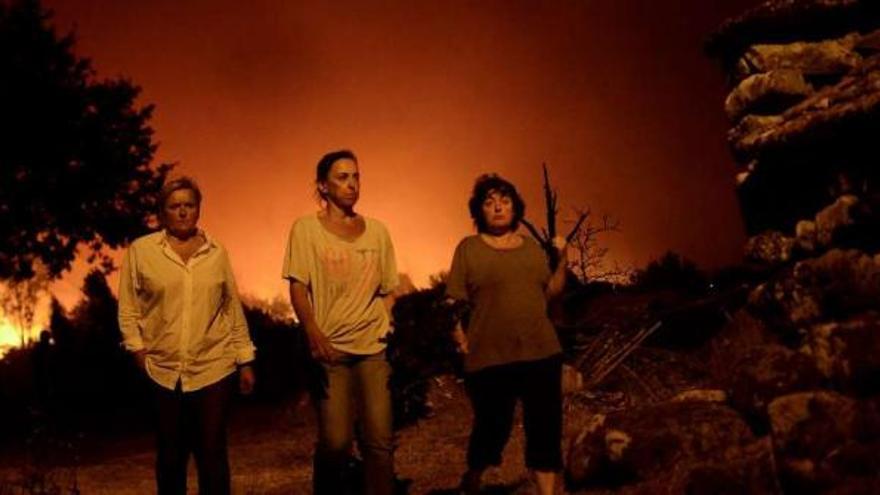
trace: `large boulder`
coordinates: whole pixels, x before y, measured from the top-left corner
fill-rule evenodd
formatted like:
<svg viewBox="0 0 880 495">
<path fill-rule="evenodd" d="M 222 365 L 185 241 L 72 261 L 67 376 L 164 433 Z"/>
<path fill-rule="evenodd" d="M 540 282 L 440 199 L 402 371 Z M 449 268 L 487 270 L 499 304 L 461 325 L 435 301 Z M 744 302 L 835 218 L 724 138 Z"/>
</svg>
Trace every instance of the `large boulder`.
<svg viewBox="0 0 880 495">
<path fill-rule="evenodd" d="M 754 484 L 774 485 L 772 480 L 759 480 L 759 475 L 743 477 L 744 472 L 759 473 L 763 470 L 747 459 L 767 457 L 755 454 L 756 439 L 748 426 L 734 410 L 714 402 L 682 400 L 656 404 L 594 417 L 570 443 L 567 456 L 567 479 L 571 487 L 597 486 L 640 487 L 650 492 L 646 487 L 666 487 L 660 493 L 671 493 L 669 487 L 686 485 L 690 483 L 702 486 L 709 484 L 708 472 L 718 479 L 755 479 Z"/>
<path fill-rule="evenodd" d="M 796 70 L 784 69 L 750 76 L 742 81 L 728 96 L 725 101 L 725 110 L 731 121 L 736 122 L 747 114 L 774 115 L 781 112 L 803 100 L 814 92 L 813 88 L 804 78 L 802 73 Z"/>
<path fill-rule="evenodd" d="M 744 78 L 753 74 L 784 69 L 794 69 L 811 76 L 830 76 L 843 74 L 855 68 L 861 61 L 861 57 L 854 49 L 860 36 L 852 34 L 840 39 L 815 42 L 805 42 L 801 41 L 785 44 L 759 44 L 751 46 L 738 61 L 735 70 L 735 78 Z"/>
<path fill-rule="evenodd" d="M 795 392 L 811 390 L 822 386 L 825 380 L 810 357 L 780 345 L 768 345 L 753 348 L 745 353 L 736 363 L 731 363 L 729 376 L 726 382 L 729 393 L 731 406 L 749 420 L 756 429 L 763 430 L 768 426 L 767 413 L 767 405 L 777 397 Z"/>
<path fill-rule="evenodd" d="M 767 231 L 748 238 L 745 248 L 745 257 L 747 260 L 754 261 L 768 265 L 776 265 L 783 264 L 791 260 L 793 251 L 796 244 L 796 240 L 777 231 Z"/>
<path fill-rule="evenodd" d="M 731 94 L 725 103 L 725 112 L 736 122 L 747 112 L 768 115 L 779 115 L 782 119 L 774 119 L 772 124 L 768 121 L 751 132 L 741 128 L 729 131 L 728 141 L 737 160 L 745 164 L 752 160 L 773 161 L 783 155 L 820 153 L 824 150 L 853 147 L 876 132 L 876 117 L 880 109 L 880 56 L 874 55 L 865 59 L 865 63 L 842 78 L 838 83 L 808 92 L 796 75 L 783 71 L 782 75 L 758 74 L 745 79 Z M 756 128 L 751 122 L 748 127 Z"/>
<path fill-rule="evenodd" d="M 748 46 L 764 43 L 787 43 L 803 40 L 818 40 L 839 38 L 853 31 L 868 32 L 880 25 L 880 7 L 875 0 L 766 0 L 736 17 L 725 21 L 706 42 L 706 51 L 712 56 L 725 61 L 735 61 Z"/>
<path fill-rule="evenodd" d="M 800 352 L 811 357 L 822 374 L 828 378 L 841 390 L 861 395 L 871 395 L 880 393 L 880 315 L 876 312 L 868 312 L 844 320 L 818 324 L 811 327 Z"/>
<path fill-rule="evenodd" d="M 733 316 L 730 322 L 725 325 L 717 335 L 706 344 L 705 355 L 706 369 L 716 383 L 725 383 L 730 381 L 732 366 L 753 349 L 762 347 L 780 342 L 776 334 L 768 330 L 765 324 L 745 310 L 738 310 Z"/>
<path fill-rule="evenodd" d="M 880 475 L 880 415 L 880 403 L 878 399 L 859 401 L 830 391 L 812 391 L 780 397 L 773 401 L 768 408 L 770 418 L 777 470 L 787 493 L 821 493 L 831 489 L 840 489 L 845 486 L 855 487 L 876 485 Z"/>
<path fill-rule="evenodd" d="M 853 213 L 854 207 L 858 205 L 859 199 L 853 195 L 843 195 L 830 205 L 821 211 L 816 216 L 816 240 L 820 246 L 826 246 L 832 243 L 835 232 L 844 227 L 853 224 Z"/>
<path fill-rule="evenodd" d="M 759 286 L 749 295 L 749 304 L 756 313 L 772 322 L 772 326 L 805 329 L 811 324 L 852 314 L 877 307 L 880 300 L 880 260 L 858 250 L 847 250 L 833 249 L 819 257 L 801 261 L 775 279 Z"/>
</svg>

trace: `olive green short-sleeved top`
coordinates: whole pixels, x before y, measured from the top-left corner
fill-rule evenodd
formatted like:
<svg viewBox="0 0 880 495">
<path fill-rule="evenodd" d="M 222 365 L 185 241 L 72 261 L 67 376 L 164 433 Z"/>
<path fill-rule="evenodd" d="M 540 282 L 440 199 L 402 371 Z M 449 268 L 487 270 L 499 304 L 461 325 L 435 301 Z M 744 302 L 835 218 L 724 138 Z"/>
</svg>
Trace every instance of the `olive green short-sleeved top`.
<svg viewBox="0 0 880 495">
<path fill-rule="evenodd" d="M 500 364 L 541 359 L 562 352 L 553 326 L 547 315 L 545 288 L 551 275 L 544 252 L 535 240 L 525 237 L 519 247 L 507 250 L 496 249 L 490 246 L 477 234 L 462 240 L 456 248 L 447 283 L 447 297 L 469 302 L 472 309 L 467 329 L 469 353 L 465 357 L 465 370 L 469 372 Z"/>
</svg>

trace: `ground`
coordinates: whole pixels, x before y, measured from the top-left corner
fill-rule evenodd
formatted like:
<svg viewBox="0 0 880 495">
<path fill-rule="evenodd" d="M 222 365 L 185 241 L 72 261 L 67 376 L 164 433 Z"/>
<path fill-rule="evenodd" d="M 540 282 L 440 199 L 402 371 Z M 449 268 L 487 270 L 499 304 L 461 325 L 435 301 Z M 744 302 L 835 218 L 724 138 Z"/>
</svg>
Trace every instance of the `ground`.
<svg viewBox="0 0 880 495">
<path fill-rule="evenodd" d="M 312 408 L 305 403 L 271 406 L 238 406 L 230 425 L 230 459 L 234 494 L 310 494 L 311 463 L 315 432 Z M 465 451 L 470 425 L 470 409 L 461 384 L 454 376 L 444 376 L 433 379 L 430 397 L 434 415 L 399 431 L 395 458 L 398 477 L 409 485 L 409 494 L 434 494 L 453 493 L 465 465 Z M 81 456 L 77 468 L 58 468 L 45 473 L 47 484 L 66 490 L 54 493 L 67 494 L 75 482 L 82 494 L 132 495 L 154 493 L 153 470 L 154 456 L 150 437 L 147 433 L 123 440 L 103 441 L 86 455 Z M 519 422 L 505 451 L 503 465 L 486 473 L 487 493 L 515 493 L 520 491 L 526 475 L 523 465 L 523 442 L 522 429 Z M 26 493 L 15 487 L 28 471 L 25 458 L 6 456 L 0 467 L 0 494 L 37 493 L 35 488 Z M 192 462 L 190 468 L 190 492 L 195 494 L 196 482 Z"/>
</svg>

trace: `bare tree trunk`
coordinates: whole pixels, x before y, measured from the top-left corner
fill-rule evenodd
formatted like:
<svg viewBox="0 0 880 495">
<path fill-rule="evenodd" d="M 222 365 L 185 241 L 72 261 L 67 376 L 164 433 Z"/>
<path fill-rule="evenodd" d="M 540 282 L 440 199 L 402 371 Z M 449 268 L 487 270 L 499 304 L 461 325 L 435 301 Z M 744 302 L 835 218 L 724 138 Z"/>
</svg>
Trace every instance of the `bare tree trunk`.
<svg viewBox="0 0 880 495">
<path fill-rule="evenodd" d="M 525 219 L 522 222 L 548 255 L 549 262 L 551 270 L 555 270 L 559 262 L 558 254 L 553 245 L 553 240 L 557 235 L 557 230 L 556 221 L 558 212 L 558 208 L 557 204 L 558 196 L 557 192 L 553 189 L 550 183 L 548 167 L 545 162 L 542 165 L 543 171 L 546 223 L 547 227 L 543 228 L 539 231 L 532 223 Z M 580 215 L 573 228 L 566 237 L 566 241 L 569 242 L 575 237 L 580 229 L 583 222 L 590 213 L 582 213 Z"/>
</svg>

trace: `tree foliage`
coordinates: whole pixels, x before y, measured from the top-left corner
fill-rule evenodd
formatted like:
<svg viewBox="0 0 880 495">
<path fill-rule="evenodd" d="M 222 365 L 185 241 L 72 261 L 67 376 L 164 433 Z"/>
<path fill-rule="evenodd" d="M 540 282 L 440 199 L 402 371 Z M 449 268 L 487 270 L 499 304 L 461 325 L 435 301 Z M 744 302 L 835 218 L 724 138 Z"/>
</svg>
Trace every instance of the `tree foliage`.
<svg viewBox="0 0 880 495">
<path fill-rule="evenodd" d="M 20 332 L 21 343 L 22 347 L 28 344 L 30 337 L 30 333 L 33 327 L 38 303 L 48 290 L 49 286 L 49 279 L 47 270 L 38 262 L 31 278 L 9 279 L 0 289 L 0 308 L 3 314 Z"/>
<path fill-rule="evenodd" d="M 668 251 L 660 258 L 650 262 L 644 269 L 636 271 L 632 277 L 633 286 L 644 289 L 677 289 L 697 291 L 703 291 L 708 282 L 706 274 L 698 268 L 694 262 L 674 252 Z"/>
<path fill-rule="evenodd" d="M 452 337 L 452 330 L 465 309 L 462 305 L 450 305 L 445 298 L 446 285 L 443 281 L 445 274 L 432 277 L 432 287 L 407 294 L 397 299 L 393 308 L 395 328 L 388 338 L 388 356 L 393 369 L 390 384 L 396 426 L 401 426 L 414 422 L 430 413 L 430 407 L 427 396 L 431 378 L 438 375 L 461 371 L 462 361 Z"/>
<path fill-rule="evenodd" d="M 149 123 L 153 110 L 153 105 L 137 106 L 136 101 L 141 89 L 126 79 L 98 79 L 89 60 L 74 54 L 74 34 L 59 36 L 50 22 L 51 15 L 35 0 L 0 2 L 0 205 L 0 279 L 32 277 L 35 262 L 40 261 L 53 279 L 69 268 L 79 245 L 91 248 L 90 262 L 99 261 L 108 269 L 111 260 L 100 252 L 104 246 L 119 247 L 147 231 L 155 203 L 155 195 L 171 167 L 165 163 L 154 168 L 151 164 L 156 147 Z"/>
</svg>

